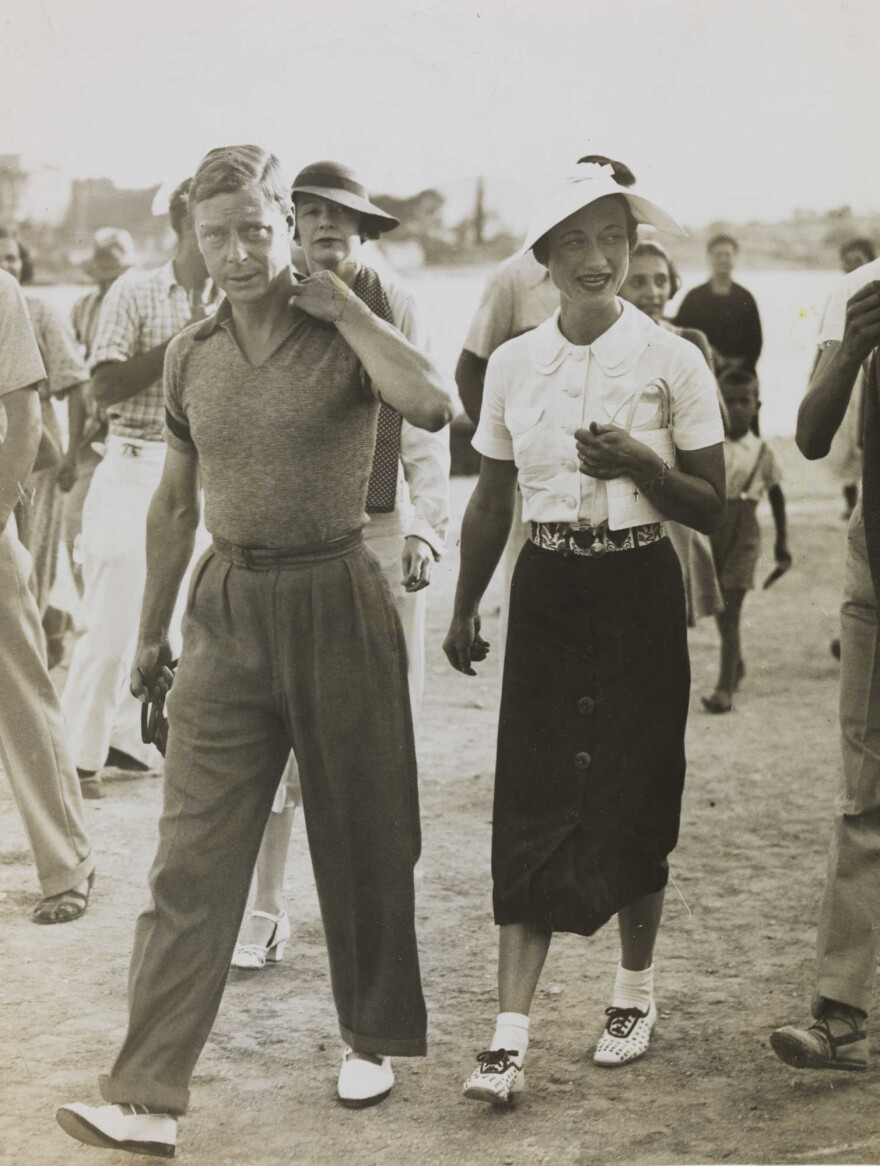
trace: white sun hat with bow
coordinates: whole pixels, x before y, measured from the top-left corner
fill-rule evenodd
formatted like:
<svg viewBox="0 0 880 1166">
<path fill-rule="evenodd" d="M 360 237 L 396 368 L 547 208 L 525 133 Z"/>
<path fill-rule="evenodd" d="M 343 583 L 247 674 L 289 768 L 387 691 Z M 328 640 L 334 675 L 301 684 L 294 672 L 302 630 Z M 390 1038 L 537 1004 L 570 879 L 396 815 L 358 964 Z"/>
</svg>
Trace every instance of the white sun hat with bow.
<svg viewBox="0 0 880 1166">
<path fill-rule="evenodd" d="M 637 222 L 651 225 L 661 231 L 684 236 L 688 233 L 674 218 L 656 204 L 616 182 L 611 166 L 594 163 L 581 163 L 575 167 L 537 211 L 532 220 L 521 249 L 522 254 L 529 251 L 548 231 L 571 215 L 597 200 L 610 195 L 618 195 L 626 199 Z"/>
</svg>

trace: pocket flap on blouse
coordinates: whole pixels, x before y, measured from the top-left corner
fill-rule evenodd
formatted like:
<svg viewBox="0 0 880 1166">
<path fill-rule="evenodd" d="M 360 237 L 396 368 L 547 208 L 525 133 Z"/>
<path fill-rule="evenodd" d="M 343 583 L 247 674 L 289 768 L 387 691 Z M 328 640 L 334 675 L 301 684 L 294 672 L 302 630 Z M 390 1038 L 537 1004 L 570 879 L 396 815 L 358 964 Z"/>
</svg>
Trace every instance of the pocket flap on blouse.
<svg viewBox="0 0 880 1166">
<path fill-rule="evenodd" d="M 510 433 L 516 437 L 526 433 L 537 425 L 544 413 L 544 409 L 539 407 L 529 408 L 512 408 L 505 410 L 504 421 Z"/>
</svg>

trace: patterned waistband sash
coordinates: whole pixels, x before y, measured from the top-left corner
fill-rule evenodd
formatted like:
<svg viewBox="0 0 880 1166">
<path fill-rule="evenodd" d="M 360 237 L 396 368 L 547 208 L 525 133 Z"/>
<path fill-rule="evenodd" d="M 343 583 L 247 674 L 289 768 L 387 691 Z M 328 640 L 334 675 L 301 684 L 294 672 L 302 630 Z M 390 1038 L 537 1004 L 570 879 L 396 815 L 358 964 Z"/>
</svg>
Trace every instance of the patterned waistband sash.
<svg viewBox="0 0 880 1166">
<path fill-rule="evenodd" d="M 608 553 L 638 549 L 656 542 L 665 537 L 665 529 L 661 523 L 653 523 L 617 530 L 610 530 L 606 527 L 573 527 L 567 524 L 531 522 L 530 541 L 540 548 L 565 555 L 574 555 L 586 557 L 602 557 Z"/>
</svg>

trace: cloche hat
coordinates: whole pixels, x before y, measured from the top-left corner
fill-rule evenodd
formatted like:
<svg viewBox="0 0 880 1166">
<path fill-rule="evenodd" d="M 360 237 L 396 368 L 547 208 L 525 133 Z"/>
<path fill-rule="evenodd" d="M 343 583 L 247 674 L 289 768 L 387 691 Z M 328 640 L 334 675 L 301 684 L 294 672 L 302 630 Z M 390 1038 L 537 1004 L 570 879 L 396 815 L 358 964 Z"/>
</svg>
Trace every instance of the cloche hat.
<svg viewBox="0 0 880 1166">
<path fill-rule="evenodd" d="M 344 164 L 332 161 L 318 161 L 307 166 L 298 173 L 292 185 L 292 194 L 313 194 L 328 199 L 363 215 L 368 222 L 364 225 L 380 234 L 389 231 L 399 226 L 399 220 L 384 211 L 370 201 L 366 188 L 352 169 Z"/>
<path fill-rule="evenodd" d="M 556 225 L 598 199 L 611 195 L 618 195 L 626 199 L 637 222 L 651 225 L 661 231 L 682 235 L 688 234 L 681 225 L 659 206 L 615 181 L 612 166 L 593 163 L 581 163 L 576 166 L 538 210 L 532 220 L 521 249 L 522 254 L 527 252 Z"/>
</svg>

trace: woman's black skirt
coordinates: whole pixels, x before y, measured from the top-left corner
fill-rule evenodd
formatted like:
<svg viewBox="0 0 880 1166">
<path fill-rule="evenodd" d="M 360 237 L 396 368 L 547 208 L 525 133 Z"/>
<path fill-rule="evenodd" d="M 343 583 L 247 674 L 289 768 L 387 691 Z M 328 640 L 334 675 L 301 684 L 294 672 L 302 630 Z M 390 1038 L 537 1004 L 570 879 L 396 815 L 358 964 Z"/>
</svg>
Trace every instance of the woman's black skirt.
<svg viewBox="0 0 880 1166">
<path fill-rule="evenodd" d="M 667 537 L 644 547 L 593 557 L 563 555 L 526 543 L 514 571 L 500 713 L 495 790 L 492 857 L 495 923 L 526 923 L 590 936 L 623 907 L 666 886 L 669 856 L 677 842 L 685 766 L 684 742 L 690 685 L 684 588 L 678 559 Z"/>
</svg>

